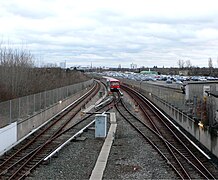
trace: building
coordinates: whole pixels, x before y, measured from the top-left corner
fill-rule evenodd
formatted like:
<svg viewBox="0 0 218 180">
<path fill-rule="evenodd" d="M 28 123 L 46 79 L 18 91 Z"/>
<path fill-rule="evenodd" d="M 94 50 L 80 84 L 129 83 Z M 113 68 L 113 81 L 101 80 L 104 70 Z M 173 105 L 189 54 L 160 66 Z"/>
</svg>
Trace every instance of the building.
<svg viewBox="0 0 218 180">
<path fill-rule="evenodd" d="M 130 64 L 130 68 L 133 69 L 137 69 L 137 64 L 132 64 L 134 63 Z"/>
<path fill-rule="evenodd" d="M 66 67 L 66 61 L 64 62 L 60 62 L 60 67 L 63 69 L 67 68 Z"/>
<path fill-rule="evenodd" d="M 139 73 L 146 75 L 157 75 L 159 74 L 155 71 L 149 71 L 151 70 L 147 71 L 142 71 Z"/>
</svg>

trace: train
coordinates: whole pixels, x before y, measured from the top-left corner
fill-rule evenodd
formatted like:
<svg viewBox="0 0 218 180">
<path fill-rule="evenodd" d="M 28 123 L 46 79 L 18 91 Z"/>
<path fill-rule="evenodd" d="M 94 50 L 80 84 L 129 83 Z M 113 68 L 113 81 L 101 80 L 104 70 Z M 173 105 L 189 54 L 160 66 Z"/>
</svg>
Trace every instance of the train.
<svg viewBox="0 0 218 180">
<path fill-rule="evenodd" d="M 108 77 L 103 77 L 106 78 L 106 82 L 108 90 L 108 91 L 113 92 L 118 92 L 120 89 L 120 81 L 114 78 Z"/>
</svg>

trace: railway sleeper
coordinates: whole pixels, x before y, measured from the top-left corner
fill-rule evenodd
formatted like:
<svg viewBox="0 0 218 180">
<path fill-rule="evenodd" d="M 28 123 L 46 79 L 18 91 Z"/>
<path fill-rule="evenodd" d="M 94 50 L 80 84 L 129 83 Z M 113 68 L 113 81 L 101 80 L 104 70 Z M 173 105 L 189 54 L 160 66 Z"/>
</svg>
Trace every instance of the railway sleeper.
<svg viewBox="0 0 218 180">
<path fill-rule="evenodd" d="M 30 170 L 26 171 L 25 169 L 20 172 L 26 176 L 28 176 L 30 174 Z"/>
<path fill-rule="evenodd" d="M 32 163 L 30 162 L 24 167 L 28 169 L 29 169 L 33 167 L 35 164 L 33 161 Z"/>
<path fill-rule="evenodd" d="M 5 175 L 8 171 L 8 169 L 5 170 L 0 174 Z"/>
<path fill-rule="evenodd" d="M 43 166 L 44 165 L 46 165 L 50 164 L 51 160 L 51 157 L 47 160 L 42 161 Z"/>
<path fill-rule="evenodd" d="M 27 167 L 30 167 L 31 165 L 31 167 L 36 164 L 36 161 L 30 161 L 27 165 Z"/>
</svg>

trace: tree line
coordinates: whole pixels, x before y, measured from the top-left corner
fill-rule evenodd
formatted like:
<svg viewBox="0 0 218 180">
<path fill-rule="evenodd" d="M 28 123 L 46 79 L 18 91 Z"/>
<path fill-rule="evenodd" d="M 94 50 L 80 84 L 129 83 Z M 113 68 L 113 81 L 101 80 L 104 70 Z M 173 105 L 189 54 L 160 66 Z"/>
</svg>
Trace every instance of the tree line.
<svg viewBox="0 0 218 180">
<path fill-rule="evenodd" d="M 186 60 L 186 61 L 180 59 L 180 61 L 179 59 L 177 63 L 179 67 L 179 68 L 183 69 L 184 68 L 192 68 L 193 67 L 191 61 L 190 60 Z M 208 66 L 209 68 L 213 68 L 213 63 L 212 58 L 209 58 L 208 61 Z"/>
<path fill-rule="evenodd" d="M 38 68 L 34 66 L 34 58 L 32 54 L 28 50 L 22 49 L 17 49 L 5 47 L 0 46 L 0 101 L 5 101 L 11 99 L 20 97 L 36 93 L 53 89 L 65 86 L 84 81 L 88 79 L 83 73 L 76 71 L 66 70 L 59 68 Z"/>
</svg>

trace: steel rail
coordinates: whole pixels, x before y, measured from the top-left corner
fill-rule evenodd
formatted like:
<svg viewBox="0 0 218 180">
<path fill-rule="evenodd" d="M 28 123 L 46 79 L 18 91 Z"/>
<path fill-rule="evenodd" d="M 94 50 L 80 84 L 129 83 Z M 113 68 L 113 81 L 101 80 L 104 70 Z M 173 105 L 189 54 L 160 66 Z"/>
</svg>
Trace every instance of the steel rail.
<svg viewBox="0 0 218 180">
<path fill-rule="evenodd" d="M 181 179 L 184 179 L 180 172 L 177 169 L 170 161 L 160 149 L 157 145 L 155 145 L 153 141 L 149 138 L 137 127 L 136 126 L 135 124 L 128 119 L 120 109 L 117 104 L 116 106 L 115 106 L 117 110 L 126 121 L 138 132 L 139 132 L 140 135 L 149 142 L 149 145 L 150 143 L 165 160 L 166 160 L 167 164 L 169 164 L 174 170 Z M 163 137 L 158 134 L 152 129 L 145 124 L 139 119 L 129 111 L 123 103 L 121 100 L 121 103 L 125 110 L 126 111 L 135 119 L 149 129 L 161 139 L 163 139 Z"/>
<path fill-rule="evenodd" d="M 12 179 L 16 178 L 15 176 L 26 166 L 28 162 L 36 156 L 43 148 L 44 147 L 50 143 L 54 137 L 58 135 L 62 130 L 73 118 L 80 110 L 80 107 L 73 115 L 72 117 L 68 119 L 62 124 L 61 125 L 52 135 L 53 136 L 50 136 L 48 140 L 46 140 L 43 144 L 38 147 L 36 151 L 35 150 L 33 154 L 32 152 L 28 159 L 24 162 L 23 163 L 10 177 L 9 180 Z M 85 97 L 85 98 L 89 98 L 90 94 L 91 96 L 95 94 L 96 94 L 99 88 L 99 84 L 97 84 L 97 88 L 93 87 L 94 88 L 90 91 L 89 92 Z M 29 174 L 29 170 L 27 173 L 28 174 Z M 24 174 L 26 177 L 26 173 Z M 23 177 L 22 174 L 21 177 Z"/>
<path fill-rule="evenodd" d="M 54 134 L 53 137 L 46 142 L 37 149 L 32 155 L 32 152 L 30 158 L 28 155 L 29 159 L 26 162 L 26 163 L 21 166 L 9 179 L 11 179 L 15 178 L 15 175 L 19 173 L 19 171 L 23 169 L 28 162 L 35 157 L 35 155 L 42 150 L 42 148 L 46 146 L 57 138 L 71 129 L 73 128 L 71 127 L 63 131 L 60 131 Z M 37 166 L 38 164 L 42 162 L 43 158 L 38 158 L 38 162 L 27 171 L 25 170 L 26 172 L 17 179 L 19 179 L 23 178 L 29 174 L 31 170 Z M 86 119 L 90 116 L 91 116 L 90 114 L 89 116 L 84 118 L 85 119 Z M 110 108 L 111 110 L 111 107 L 106 110 L 107 112 Z M 101 109 L 105 108 L 103 107 L 101 108 L 99 109 Z M 106 103 L 105 107 L 107 105 Z"/>
<path fill-rule="evenodd" d="M 42 160 L 46 161 L 56 154 L 58 152 L 64 147 L 71 141 L 77 137 L 77 136 L 81 135 L 84 131 L 85 130 L 91 126 L 95 121 L 94 119 L 93 121 L 80 130 L 70 138 L 67 140 L 57 148 L 51 153 L 46 157 Z"/>
<path fill-rule="evenodd" d="M 90 92 L 92 92 L 95 87 L 94 85 L 93 88 L 86 93 L 78 99 L 75 102 L 70 108 L 69 106 L 69 109 L 59 116 L 58 119 L 57 119 L 53 122 L 46 128 L 36 136 L 30 141 L 27 143 L 21 148 L 3 162 L 0 165 L 0 170 L 2 170 L 3 167 L 3 170 L 4 171 L 0 171 L 0 176 L 4 174 L 6 174 L 4 173 L 8 171 L 6 170 L 4 170 L 3 166 L 15 156 L 23 150 L 29 146 L 34 142 L 50 128 L 55 125 L 56 122 L 64 116 L 79 103 L 79 102 L 90 94 Z M 31 151 L 30 154 L 32 153 Z"/>
<path fill-rule="evenodd" d="M 165 144 L 168 150 L 174 158 L 175 159 L 177 164 L 178 164 L 181 171 L 181 174 L 185 174 L 183 175 L 183 179 L 191 179 L 191 178 L 188 173 L 185 169 L 184 166 L 177 157 L 175 153 L 173 151 L 170 145 L 165 141 L 163 141 Z M 132 96 L 133 99 L 134 97 L 135 102 L 136 100 L 138 104 L 139 104 L 140 108 L 143 112 L 143 113 L 152 125 L 155 131 L 160 135 L 162 135 L 158 128 L 155 124 L 154 122 L 148 114 L 143 107 L 143 106 L 142 102 L 143 103 L 140 98 L 137 97 L 139 96 L 135 96 L 133 97 L 133 94 L 128 93 Z M 123 101 L 122 104 L 124 107 Z"/>
<path fill-rule="evenodd" d="M 92 93 L 94 89 L 97 93 L 96 88 L 96 82 L 95 84 L 91 90 L 90 90 L 84 95 L 77 100 L 68 110 L 64 111 L 62 115 L 59 115 L 59 118 L 57 119 L 50 125 L 41 132 L 38 136 L 33 138 L 30 142 L 25 145 L 19 150 L 17 151 L 5 161 L 2 163 L 0 167 L 2 167 L 19 153 L 26 148 L 32 144 L 36 139 L 40 137 L 49 129 L 55 124 L 59 121 L 59 119 L 66 115 L 69 112 L 76 106 L 80 103 L 81 103 L 83 99 L 87 98 L 88 96 L 92 94 Z M 13 164 L 15 165 L 22 161 L 26 158 L 31 156 L 33 154 L 40 149 L 41 146 L 40 146 L 38 147 L 37 147 L 26 155 L 25 154 L 25 158 L 22 158 Z M 12 168 L 13 167 L 12 165 L 6 169 L 3 169 L 3 170 L 0 175 L 2 175 L 8 172 L 8 170 Z M 53 134 L 53 136 L 57 135 L 60 130 L 61 130 L 59 127 L 57 132 Z M 64 123 L 65 126 L 68 123 Z M 47 142 L 49 139 L 46 140 L 46 141 Z M 72 119 L 71 117 L 70 119 Z"/>
<path fill-rule="evenodd" d="M 95 114 L 93 113 L 94 114 L 89 114 L 88 116 L 83 118 L 82 120 L 78 122 L 74 125 L 71 127 L 67 129 L 62 132 L 61 132 L 51 139 L 51 141 L 47 143 L 50 143 L 58 137 L 67 132 L 77 125 L 93 115 Z M 43 157 L 37 162 L 39 163 L 37 163 L 29 169 L 27 174 L 23 174 L 19 179 L 21 179 L 28 175 L 30 172 L 32 170 L 39 164 L 43 161 L 45 161 L 43 160 L 47 157 Z M 98 111 L 103 109 L 112 103 L 114 102 L 112 101 L 108 104 L 106 104 L 102 107 L 98 109 Z M 111 108 L 110 106 L 109 108 L 108 108 L 103 112 L 108 112 Z"/>
<path fill-rule="evenodd" d="M 197 167 L 185 156 L 171 143 L 160 134 L 146 124 L 141 120 L 136 117 L 133 117 L 138 121 L 153 133 L 158 137 L 165 143 L 169 146 L 174 150 L 182 157 L 190 164 L 197 169 Z M 175 166 L 171 163 L 169 159 L 167 157 L 167 163 L 172 165 L 173 165 L 173 169 L 176 170 L 177 174 L 179 173 L 179 177 L 180 175 L 182 179 L 184 179 L 186 178 L 182 176 L 177 169 L 178 168 L 174 169 Z M 127 111 L 133 116 L 134 116 L 127 108 L 124 104 L 122 100 L 121 102 L 122 104 Z M 134 123 L 133 123 L 129 120 L 128 120 L 132 125 L 137 131 L 141 131 L 139 130 L 136 129 L 138 129 Z M 147 137 L 142 131 L 140 133 L 144 134 L 142 135 L 146 137 Z M 158 147 L 159 151 L 161 151 L 160 148 L 159 149 Z M 157 144 L 156 147 L 158 146 Z"/>
<path fill-rule="evenodd" d="M 132 89 L 126 86 L 123 86 L 123 88 L 126 88 L 133 93 L 147 105 L 153 113 L 157 116 L 173 135 L 177 140 L 189 153 L 195 160 L 198 164 L 197 166 L 192 163 L 191 163 L 194 168 L 200 173 L 201 173 L 203 177 L 204 175 L 204 178 L 209 179 L 215 179 L 215 178 L 208 170 L 201 162 L 190 150 L 173 131 L 162 119 L 157 112 L 153 110 L 153 109 L 148 102 L 147 100 L 146 102 L 146 98 L 139 93 Z M 201 172 L 203 171 L 198 168 L 201 168 L 205 171 L 203 172 Z M 208 174 L 209 175 L 205 175 L 205 172 Z M 158 129 L 157 131 L 159 133 L 160 133 Z M 140 109 L 144 109 L 143 107 Z M 146 113 L 147 115 L 145 116 L 148 116 L 148 114 Z M 180 155 L 182 154 L 180 153 L 179 153 Z M 153 122 L 152 123 L 153 125 Z"/>
</svg>

